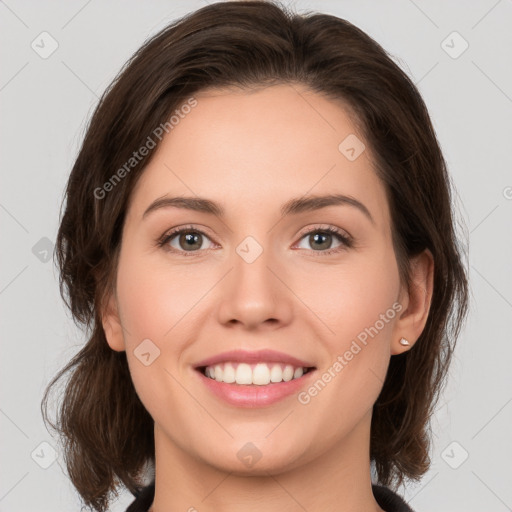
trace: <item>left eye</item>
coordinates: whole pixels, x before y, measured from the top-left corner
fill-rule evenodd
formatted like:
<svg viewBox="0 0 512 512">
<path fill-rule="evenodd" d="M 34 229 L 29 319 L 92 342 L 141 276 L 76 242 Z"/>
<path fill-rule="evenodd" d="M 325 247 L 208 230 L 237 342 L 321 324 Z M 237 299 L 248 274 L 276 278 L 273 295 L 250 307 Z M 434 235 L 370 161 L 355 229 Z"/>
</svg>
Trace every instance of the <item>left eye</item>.
<svg viewBox="0 0 512 512">
<path fill-rule="evenodd" d="M 325 229 L 316 229 L 305 234 L 301 239 L 310 244 L 310 247 L 305 247 L 297 246 L 300 248 L 304 248 L 308 249 L 312 246 L 314 251 L 329 252 L 338 248 L 341 246 L 350 246 L 350 242 L 349 238 L 336 230 L 332 228 L 327 228 Z M 332 245 L 334 237 L 335 243 L 337 240 L 338 244 L 334 248 Z"/>
</svg>

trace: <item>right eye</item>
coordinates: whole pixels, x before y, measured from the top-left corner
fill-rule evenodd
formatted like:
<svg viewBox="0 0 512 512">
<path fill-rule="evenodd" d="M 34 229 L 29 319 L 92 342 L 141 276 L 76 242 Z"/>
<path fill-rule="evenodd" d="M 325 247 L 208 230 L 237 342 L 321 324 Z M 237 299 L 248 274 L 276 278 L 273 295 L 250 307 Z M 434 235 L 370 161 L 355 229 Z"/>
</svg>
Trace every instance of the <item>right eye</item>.
<svg viewBox="0 0 512 512">
<path fill-rule="evenodd" d="M 177 228 L 168 233 L 166 233 L 158 243 L 162 248 L 167 248 L 173 252 L 181 253 L 185 256 L 188 255 L 183 253 L 193 253 L 208 249 L 210 248 L 204 246 L 209 240 L 212 245 L 213 244 L 207 235 L 202 231 L 192 227 L 188 227 L 184 228 Z"/>
</svg>

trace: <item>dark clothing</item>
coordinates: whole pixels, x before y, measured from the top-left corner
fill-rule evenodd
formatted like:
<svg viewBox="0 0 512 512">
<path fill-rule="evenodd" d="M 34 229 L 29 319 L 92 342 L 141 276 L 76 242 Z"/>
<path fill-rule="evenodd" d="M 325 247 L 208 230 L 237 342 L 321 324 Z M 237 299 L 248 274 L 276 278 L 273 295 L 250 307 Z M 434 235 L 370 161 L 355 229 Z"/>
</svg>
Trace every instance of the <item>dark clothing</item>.
<svg viewBox="0 0 512 512">
<path fill-rule="evenodd" d="M 381 508 L 387 512 L 414 512 L 401 497 L 386 487 L 377 485 L 372 485 L 372 488 L 375 499 Z M 147 512 L 149 509 L 154 499 L 155 485 L 154 481 L 146 487 L 145 487 L 137 494 L 135 499 L 126 510 L 126 512 Z"/>
<path fill-rule="evenodd" d="M 404 499 L 394 492 L 388 488 L 383 486 L 376 485 L 372 485 L 373 494 L 377 502 L 381 508 L 387 512 L 414 512 L 404 500 Z"/>
<path fill-rule="evenodd" d="M 149 485 L 145 487 L 136 495 L 136 499 L 132 502 L 126 510 L 126 512 L 147 512 L 152 504 L 153 502 L 155 490 L 155 481 L 153 480 Z"/>
</svg>

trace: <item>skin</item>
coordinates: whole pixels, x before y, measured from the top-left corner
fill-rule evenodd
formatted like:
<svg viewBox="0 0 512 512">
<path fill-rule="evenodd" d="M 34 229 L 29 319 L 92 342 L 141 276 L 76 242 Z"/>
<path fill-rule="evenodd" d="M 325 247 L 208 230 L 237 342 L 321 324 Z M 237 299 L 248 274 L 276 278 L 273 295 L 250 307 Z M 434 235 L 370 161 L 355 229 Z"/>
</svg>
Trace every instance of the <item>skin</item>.
<svg viewBox="0 0 512 512">
<path fill-rule="evenodd" d="M 152 512 L 196 510 L 203 512 L 268 511 L 381 511 L 371 492 L 369 445 L 372 408 L 382 387 L 391 356 L 413 348 L 426 323 L 432 292 L 433 259 L 428 251 L 412 260 L 412 288 L 401 285 L 391 238 L 390 215 L 384 188 L 372 168 L 369 146 L 355 161 L 350 161 L 337 149 L 341 141 L 357 131 L 343 105 L 297 85 L 279 85 L 256 90 L 208 90 L 195 95 L 199 104 L 166 135 L 133 192 L 124 226 L 116 284 L 103 315 L 103 326 L 111 349 L 126 352 L 131 374 L 139 397 L 155 421 L 156 483 Z M 321 375 L 347 350 L 357 335 L 376 322 L 396 302 L 403 307 L 306 406 L 298 402 L 296 394 L 266 408 L 241 409 L 215 398 L 199 379 L 193 366 L 201 360 L 229 349 L 276 349 L 313 363 Z M 278 209 L 291 198 L 334 193 L 349 195 L 367 206 L 374 222 L 353 206 L 337 205 L 282 218 Z M 157 209 L 143 218 L 143 213 L 154 200 L 165 196 L 201 196 L 222 204 L 225 217 L 173 207 Z M 171 229 L 192 225 L 206 234 L 193 253 L 178 235 L 169 244 L 176 252 L 157 246 L 156 240 Z M 334 236 L 322 244 L 303 234 L 311 229 L 334 226 L 353 237 L 354 247 L 347 248 Z M 252 264 L 240 257 L 235 248 L 249 235 L 264 249 Z M 147 338 L 160 349 L 160 356 L 146 367 L 133 352 Z M 249 441 L 260 451 L 261 459 L 250 468 L 241 462 L 236 453 Z M 398 344 L 402 336 L 410 341 L 409 348 Z M 321 254 L 333 247 L 339 252 Z"/>
</svg>

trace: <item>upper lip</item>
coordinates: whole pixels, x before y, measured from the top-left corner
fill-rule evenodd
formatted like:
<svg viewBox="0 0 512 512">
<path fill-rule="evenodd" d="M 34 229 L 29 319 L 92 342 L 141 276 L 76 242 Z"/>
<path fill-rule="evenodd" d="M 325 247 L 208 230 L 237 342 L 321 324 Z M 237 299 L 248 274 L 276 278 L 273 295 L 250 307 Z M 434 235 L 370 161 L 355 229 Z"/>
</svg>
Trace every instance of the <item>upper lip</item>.
<svg viewBox="0 0 512 512">
<path fill-rule="evenodd" d="M 283 363 L 298 367 L 310 368 L 314 366 L 313 364 L 281 352 L 266 349 L 266 350 L 253 351 L 237 350 L 227 351 L 213 356 L 203 360 L 195 364 L 195 368 L 206 367 L 225 362 L 238 362 L 251 364 L 261 362 L 270 362 Z"/>
</svg>

